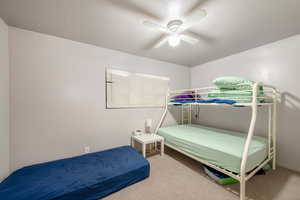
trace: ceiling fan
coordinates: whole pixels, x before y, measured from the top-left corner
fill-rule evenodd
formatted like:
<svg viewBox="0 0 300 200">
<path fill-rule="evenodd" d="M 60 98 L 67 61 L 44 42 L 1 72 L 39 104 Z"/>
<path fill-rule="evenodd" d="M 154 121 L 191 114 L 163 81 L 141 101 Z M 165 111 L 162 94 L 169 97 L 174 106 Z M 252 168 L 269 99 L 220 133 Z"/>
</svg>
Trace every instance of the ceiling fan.
<svg viewBox="0 0 300 200">
<path fill-rule="evenodd" d="M 168 18 L 172 20 L 165 24 L 161 24 L 156 21 L 163 19 L 156 14 L 148 10 L 148 8 L 144 7 L 144 2 L 142 7 L 140 1 L 141 0 L 106 0 L 106 2 L 116 7 L 124 9 L 132 13 L 137 14 L 141 18 L 147 19 L 142 21 L 143 25 L 153 29 L 158 30 L 164 33 L 160 38 L 154 45 L 151 45 L 151 48 L 157 48 L 161 47 L 164 43 L 169 43 L 170 46 L 175 47 L 179 45 L 183 41 L 193 45 L 197 43 L 201 40 L 210 42 L 214 39 L 210 37 L 202 34 L 195 33 L 189 30 L 191 28 L 199 23 L 207 14 L 205 10 L 199 8 L 208 2 L 210 0 L 193 0 L 189 1 L 185 0 L 167 0 L 168 4 L 167 9 Z M 188 5 L 189 8 L 189 2 L 196 2 L 185 13 L 185 9 L 183 5 Z M 150 2 L 159 5 L 162 0 L 154 0 Z M 184 17 L 181 16 L 184 15 Z"/>
<path fill-rule="evenodd" d="M 154 48 L 158 48 L 162 46 L 164 44 L 168 42 L 168 43 L 171 47 L 175 47 L 179 45 L 181 41 L 184 41 L 190 44 L 194 45 L 199 42 L 201 36 L 187 30 L 199 23 L 199 21 L 207 15 L 206 11 L 202 9 L 197 9 L 199 10 L 194 11 L 192 16 L 187 16 L 186 20 L 178 19 L 174 19 L 170 21 L 165 25 L 162 25 L 158 23 L 152 21 L 144 20 L 142 22 L 143 25 L 153 29 L 159 30 L 165 33 L 165 35 L 161 37 L 159 41 L 158 40 L 154 46 Z"/>
</svg>

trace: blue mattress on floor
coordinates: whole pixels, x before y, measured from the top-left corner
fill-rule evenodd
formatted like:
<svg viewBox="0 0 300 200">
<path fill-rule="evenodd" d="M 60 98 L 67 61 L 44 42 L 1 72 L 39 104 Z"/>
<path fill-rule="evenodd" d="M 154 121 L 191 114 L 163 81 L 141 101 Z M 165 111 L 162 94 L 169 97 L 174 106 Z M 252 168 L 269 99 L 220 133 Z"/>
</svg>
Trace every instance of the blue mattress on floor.
<svg viewBox="0 0 300 200">
<path fill-rule="evenodd" d="M 100 152 L 93 153 L 66 159 L 25 167 L 15 172 L 6 179 L 0 185 L 0 199 L 3 200 L 96 200 L 144 179 L 149 176 L 150 167 L 149 162 L 140 155 L 136 150 L 129 146 L 125 146 Z"/>
</svg>

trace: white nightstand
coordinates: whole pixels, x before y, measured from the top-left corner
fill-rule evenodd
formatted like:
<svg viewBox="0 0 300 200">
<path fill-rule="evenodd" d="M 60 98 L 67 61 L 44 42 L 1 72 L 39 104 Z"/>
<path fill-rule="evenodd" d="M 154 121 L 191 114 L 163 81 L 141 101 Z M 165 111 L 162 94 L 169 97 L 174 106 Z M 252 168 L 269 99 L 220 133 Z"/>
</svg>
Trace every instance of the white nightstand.
<svg viewBox="0 0 300 200">
<path fill-rule="evenodd" d="M 162 157 L 164 154 L 164 138 L 156 134 L 142 134 L 140 135 L 134 136 L 133 134 L 131 137 L 131 146 L 134 147 L 134 143 L 135 141 L 141 144 L 142 144 L 142 153 L 145 158 L 146 156 L 146 145 L 149 144 L 155 143 L 155 149 L 157 149 L 157 142 L 160 142 L 161 144 L 161 146 L 160 153 Z"/>
</svg>

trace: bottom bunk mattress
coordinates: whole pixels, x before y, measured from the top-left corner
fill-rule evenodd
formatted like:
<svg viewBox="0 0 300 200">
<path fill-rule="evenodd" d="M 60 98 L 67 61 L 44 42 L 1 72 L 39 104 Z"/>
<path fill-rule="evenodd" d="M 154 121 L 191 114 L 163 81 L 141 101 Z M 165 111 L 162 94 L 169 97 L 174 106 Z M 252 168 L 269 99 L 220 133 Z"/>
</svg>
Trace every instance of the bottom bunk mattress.
<svg viewBox="0 0 300 200">
<path fill-rule="evenodd" d="M 161 128 L 159 129 L 158 134 L 165 138 L 165 144 L 183 151 L 217 166 L 238 174 L 240 173 L 240 167 L 246 138 L 246 134 L 219 129 L 197 125 L 178 125 Z M 246 171 L 248 172 L 252 170 L 265 160 L 267 156 L 267 140 L 262 137 L 254 136 L 251 144 L 247 162 Z"/>
<path fill-rule="evenodd" d="M 100 152 L 92 153 L 85 155 L 56 161 L 25 167 L 15 172 L 0 184 L 0 199 L 7 200 L 96 200 L 121 189 L 149 177 L 150 166 L 147 160 L 142 157 L 139 153 L 129 146 L 125 146 Z"/>
</svg>

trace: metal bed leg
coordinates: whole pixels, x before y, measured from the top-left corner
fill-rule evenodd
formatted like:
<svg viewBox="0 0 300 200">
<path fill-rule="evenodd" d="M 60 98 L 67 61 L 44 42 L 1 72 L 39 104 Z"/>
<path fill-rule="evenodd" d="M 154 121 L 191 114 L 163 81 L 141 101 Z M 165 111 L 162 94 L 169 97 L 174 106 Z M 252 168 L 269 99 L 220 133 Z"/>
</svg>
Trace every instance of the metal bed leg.
<svg viewBox="0 0 300 200">
<path fill-rule="evenodd" d="M 243 177 L 240 181 L 240 200 L 246 200 L 246 182 L 244 178 Z"/>
<path fill-rule="evenodd" d="M 164 154 L 164 140 L 165 139 L 161 140 L 161 150 L 160 148 L 161 152 L 160 151 L 162 157 Z"/>
<path fill-rule="evenodd" d="M 275 149 L 274 152 L 273 158 L 272 169 L 275 170 L 276 170 L 276 162 Z"/>
</svg>

